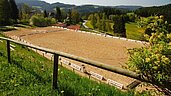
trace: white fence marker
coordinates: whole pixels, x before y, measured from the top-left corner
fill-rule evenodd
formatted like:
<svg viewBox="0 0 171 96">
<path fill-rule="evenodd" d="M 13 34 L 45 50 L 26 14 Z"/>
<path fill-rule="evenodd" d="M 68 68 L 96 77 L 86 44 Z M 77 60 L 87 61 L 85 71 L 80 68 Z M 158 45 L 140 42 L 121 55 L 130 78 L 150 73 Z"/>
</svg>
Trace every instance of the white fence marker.
<svg viewBox="0 0 171 96">
<path fill-rule="evenodd" d="M 113 80 L 109 79 L 107 79 L 107 83 L 110 85 L 114 86 L 120 89 L 124 89 L 123 88 L 124 85 Z"/>
<path fill-rule="evenodd" d="M 127 40 L 127 38 L 119 38 L 122 40 Z"/>
<path fill-rule="evenodd" d="M 10 44 L 10 46 L 15 48 L 17 46 Z"/>
<path fill-rule="evenodd" d="M 83 70 L 82 69 L 81 67 L 75 64 L 71 63 L 70 67 L 71 66 L 74 70 L 75 69 L 79 71 Z"/>
<path fill-rule="evenodd" d="M 61 58 L 61 60 L 62 64 L 69 65 L 70 62 L 66 60 Z"/>
<path fill-rule="evenodd" d="M 90 71 L 91 76 L 94 78 L 101 80 L 103 80 L 104 77 L 101 75 L 94 72 Z"/>
<path fill-rule="evenodd" d="M 13 52 L 15 49 L 11 47 L 10 48 Z"/>
<path fill-rule="evenodd" d="M 117 37 L 113 36 L 114 39 L 119 39 L 119 37 Z"/>
</svg>

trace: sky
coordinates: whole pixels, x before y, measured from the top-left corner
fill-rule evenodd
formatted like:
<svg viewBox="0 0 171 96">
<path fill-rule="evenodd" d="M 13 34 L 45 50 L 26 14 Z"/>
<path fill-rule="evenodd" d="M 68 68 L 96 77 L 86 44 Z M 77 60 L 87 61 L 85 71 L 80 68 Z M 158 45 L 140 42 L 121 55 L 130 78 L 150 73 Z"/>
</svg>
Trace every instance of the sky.
<svg viewBox="0 0 171 96">
<path fill-rule="evenodd" d="M 58 2 L 68 4 L 82 5 L 89 4 L 98 5 L 109 6 L 124 5 L 138 5 L 147 7 L 148 6 L 157 6 L 162 5 L 171 4 L 171 0 L 43 0 L 41 1 L 45 1 L 49 3 L 53 3 Z"/>
</svg>

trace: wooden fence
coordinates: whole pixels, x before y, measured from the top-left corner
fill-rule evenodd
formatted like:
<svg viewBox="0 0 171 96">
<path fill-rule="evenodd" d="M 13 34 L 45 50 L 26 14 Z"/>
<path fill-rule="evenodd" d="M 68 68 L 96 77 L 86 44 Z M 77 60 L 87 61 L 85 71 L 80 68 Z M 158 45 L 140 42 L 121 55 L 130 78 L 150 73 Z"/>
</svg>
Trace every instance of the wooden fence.
<svg viewBox="0 0 171 96">
<path fill-rule="evenodd" d="M 47 52 L 45 53 L 50 53 L 54 55 L 54 59 L 53 62 L 54 60 L 53 71 L 53 83 L 52 87 L 53 89 L 57 89 L 58 72 L 59 56 L 63 57 L 83 63 L 93 66 L 106 70 L 112 72 L 116 73 L 132 78 L 145 82 L 147 82 L 157 85 L 159 85 L 154 82 L 151 82 L 147 80 L 147 78 L 142 77 L 142 76 L 131 71 L 129 71 L 125 69 L 119 67 L 111 66 L 110 65 L 95 61 L 81 57 L 77 56 L 62 52 L 49 49 L 45 48 L 32 45 L 27 44 L 25 43 L 14 40 L 8 38 L 0 37 L 1 40 L 6 40 L 7 42 L 7 49 L 8 63 L 11 63 L 10 56 L 10 42 L 11 42 L 24 46 L 31 48 L 36 49 L 40 51 Z"/>
</svg>

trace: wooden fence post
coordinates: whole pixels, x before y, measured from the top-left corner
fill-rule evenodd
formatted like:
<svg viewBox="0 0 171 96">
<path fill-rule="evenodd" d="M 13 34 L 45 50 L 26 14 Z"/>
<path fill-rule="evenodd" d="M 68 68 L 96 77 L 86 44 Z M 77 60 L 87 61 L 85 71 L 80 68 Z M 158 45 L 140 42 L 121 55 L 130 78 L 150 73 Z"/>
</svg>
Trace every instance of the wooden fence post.
<svg viewBox="0 0 171 96">
<path fill-rule="evenodd" d="M 54 60 L 53 73 L 53 89 L 57 89 L 58 85 L 57 83 L 58 79 L 58 65 L 59 61 L 58 63 L 59 59 L 59 55 L 55 54 L 54 55 Z"/>
<path fill-rule="evenodd" d="M 10 42 L 11 41 L 7 40 L 7 53 L 8 63 L 11 63 L 10 56 Z"/>
</svg>

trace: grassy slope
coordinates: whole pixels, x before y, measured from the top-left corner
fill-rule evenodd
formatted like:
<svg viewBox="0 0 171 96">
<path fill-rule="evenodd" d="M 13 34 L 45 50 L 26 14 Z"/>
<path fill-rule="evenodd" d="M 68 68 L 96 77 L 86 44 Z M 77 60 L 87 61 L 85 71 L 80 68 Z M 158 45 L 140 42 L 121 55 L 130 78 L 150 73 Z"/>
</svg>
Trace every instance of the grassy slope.
<svg viewBox="0 0 171 96">
<path fill-rule="evenodd" d="M 136 24 L 137 23 L 126 23 L 126 26 L 127 38 L 132 39 L 139 40 L 143 40 L 143 35 L 144 29 L 142 28 L 138 28 Z"/>
<path fill-rule="evenodd" d="M 93 29 L 93 27 L 90 22 L 91 21 L 87 21 L 87 23 L 85 25 L 90 28 Z"/>
<path fill-rule="evenodd" d="M 127 38 L 131 39 L 140 40 L 145 40 L 143 38 L 143 34 L 144 30 L 142 28 L 138 28 L 136 24 L 137 23 L 126 23 L 126 30 Z M 90 21 L 89 20 L 86 24 L 88 27 L 93 29 L 91 23 L 90 25 Z M 106 32 L 108 33 L 113 35 L 113 32 Z M 112 25 L 113 27 L 113 23 L 110 23 L 110 24 L 113 29 Z"/>
<path fill-rule="evenodd" d="M 52 95 L 51 87 L 52 81 L 52 62 L 32 51 L 26 48 L 14 44 L 16 47 L 14 52 L 13 50 L 11 54 L 12 60 L 12 64 L 8 64 L 7 61 L 6 51 L 5 44 L 5 40 L 4 43 L 0 42 L 0 92 L 0 96 L 39 96 L 37 95 L 43 96 L 47 96 Z M 122 92 L 116 89 L 115 88 L 105 84 L 99 84 L 96 82 L 92 81 L 87 78 L 81 77 L 74 73 L 62 67 L 59 67 L 59 93 L 55 92 L 53 92 L 53 94 L 57 94 L 60 96 L 79 96 L 77 95 L 86 96 L 131 96 L 134 94 L 130 93 Z"/>
</svg>

